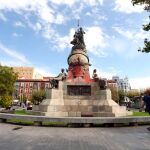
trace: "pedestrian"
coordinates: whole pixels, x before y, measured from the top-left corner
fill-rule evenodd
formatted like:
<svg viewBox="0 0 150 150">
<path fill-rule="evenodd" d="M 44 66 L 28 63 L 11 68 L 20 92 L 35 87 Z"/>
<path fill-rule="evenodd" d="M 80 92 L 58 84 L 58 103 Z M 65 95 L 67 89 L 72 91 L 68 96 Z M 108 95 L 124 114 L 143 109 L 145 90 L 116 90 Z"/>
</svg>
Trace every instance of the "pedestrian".
<svg viewBox="0 0 150 150">
<path fill-rule="evenodd" d="M 148 89 L 148 91 L 147 89 L 143 98 L 143 100 L 140 110 L 141 112 L 144 107 L 145 105 L 145 112 L 149 113 L 150 115 L 150 89 Z M 150 127 L 146 128 L 150 131 Z"/>
</svg>

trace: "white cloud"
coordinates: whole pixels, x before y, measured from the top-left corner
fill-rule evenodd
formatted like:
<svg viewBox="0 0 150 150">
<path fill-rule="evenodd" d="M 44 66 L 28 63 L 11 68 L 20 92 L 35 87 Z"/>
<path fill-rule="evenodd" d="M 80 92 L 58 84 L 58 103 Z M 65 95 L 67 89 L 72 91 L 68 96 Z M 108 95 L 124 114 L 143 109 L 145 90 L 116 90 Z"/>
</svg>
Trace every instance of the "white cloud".
<svg viewBox="0 0 150 150">
<path fill-rule="evenodd" d="M 137 5 L 133 6 L 132 2 L 130 1 L 132 0 L 115 0 L 115 6 L 114 10 L 117 11 L 126 13 L 130 14 L 128 13 L 141 13 L 143 10 L 143 6 Z"/>
<path fill-rule="evenodd" d="M 21 61 L 23 63 L 29 63 L 29 62 L 26 57 L 22 54 L 14 50 L 10 49 L 6 47 L 1 43 L 0 44 L 0 52 L 3 52 L 7 55 L 15 59 L 17 60 L 15 61 Z"/>
<path fill-rule="evenodd" d="M 32 23 L 28 20 L 27 19 L 27 23 L 29 27 L 37 33 L 42 30 L 42 24 L 38 22 L 34 24 Z M 45 26 L 46 26 L 46 25 L 45 24 Z M 44 28 L 44 27 L 43 26 L 43 28 Z"/>
<path fill-rule="evenodd" d="M 110 46 L 111 50 L 115 51 L 117 53 L 122 53 L 127 52 L 128 48 L 128 44 L 125 40 L 119 39 L 121 38 L 112 37 L 110 40 Z"/>
<path fill-rule="evenodd" d="M 150 34 L 147 32 L 146 32 L 139 28 L 137 29 L 132 29 L 126 28 L 126 29 L 119 27 L 113 27 L 114 30 L 122 36 L 118 36 L 118 34 L 115 38 L 115 36 L 111 38 L 110 43 L 110 44 L 115 52 L 119 54 L 124 54 L 122 55 L 128 58 L 128 59 L 132 59 L 138 57 L 139 55 L 140 54 L 136 51 L 140 48 L 138 47 L 142 47 L 144 39 L 146 38 L 150 38 Z"/>
<path fill-rule="evenodd" d="M 97 26 L 92 26 L 94 27 L 88 27 L 86 28 L 85 41 L 86 47 L 87 45 L 87 50 L 96 55 L 103 57 L 104 57 L 108 54 L 105 52 L 104 52 L 103 48 L 104 48 L 108 45 L 107 41 L 107 37 L 106 36 L 103 32 L 101 28 Z"/>
<path fill-rule="evenodd" d="M 7 20 L 7 19 L 2 12 L 1 14 L 0 12 L 0 19 L 6 22 Z"/>
<path fill-rule="evenodd" d="M 15 33 L 11 34 L 15 37 L 21 37 L 23 35 L 21 34 Z"/>
<path fill-rule="evenodd" d="M 150 77 L 140 77 L 138 78 L 131 78 L 130 81 L 131 87 L 132 89 L 136 89 L 149 88 L 150 86 Z"/>
<path fill-rule="evenodd" d="M 49 23 L 54 23 L 59 24 L 63 22 L 64 20 L 63 16 L 60 12 L 54 11 L 55 10 L 51 8 L 48 3 L 51 1 L 47 0 L 41 0 L 43 1 L 35 0 L 12 0 L 14 1 L 10 0 L 0 0 L 0 10 L 11 11 L 17 12 L 18 13 L 24 15 L 24 13 L 25 11 L 29 13 L 34 12 L 34 15 L 37 15 L 39 17 L 38 19 L 42 20 Z"/>
<path fill-rule="evenodd" d="M 65 19 L 63 15 L 61 14 L 57 14 L 56 16 L 55 23 L 58 24 L 63 24 Z"/>
<path fill-rule="evenodd" d="M 0 61 L 1 66 L 2 65 L 14 67 L 12 66 L 21 66 L 26 65 L 24 63 L 20 61 L 15 59 L 14 61 L 14 59 L 10 59 L 6 58 L 6 59 Z"/>
<path fill-rule="evenodd" d="M 92 58 L 90 58 L 90 63 L 92 64 L 89 68 L 90 74 L 92 78 L 93 70 L 96 69 L 97 71 L 98 77 L 103 78 L 112 79 L 112 76 L 120 75 L 121 71 L 112 66 L 108 66 L 108 67 L 104 69 L 106 70 L 104 70 L 97 66 L 97 62 Z"/>
<path fill-rule="evenodd" d="M 53 43 L 54 47 L 53 48 L 58 51 L 63 51 L 67 48 L 71 48 L 70 42 L 72 39 L 75 31 L 73 30 L 75 29 L 70 29 L 69 34 L 65 36 L 63 36 L 57 33 L 56 30 L 54 30 L 50 25 L 46 25 L 48 26 L 45 26 L 44 30 L 42 34 L 43 34 L 43 38 L 44 37 L 49 40 L 49 41 Z"/>
<path fill-rule="evenodd" d="M 92 6 L 95 6 L 100 4 L 101 6 L 103 4 L 103 0 L 84 0 L 85 4 L 88 4 Z"/>
<path fill-rule="evenodd" d="M 66 48 L 70 46 L 69 39 L 69 37 L 67 36 L 62 37 L 58 35 L 56 39 L 55 40 L 56 44 L 57 42 L 57 47 L 56 48 L 58 51 L 62 51 Z"/>
<path fill-rule="evenodd" d="M 25 27 L 25 25 L 20 21 L 16 21 L 14 24 L 15 27 Z"/>
<path fill-rule="evenodd" d="M 51 2 L 56 3 L 54 4 L 60 5 L 64 4 L 70 6 L 70 7 L 74 5 L 74 4 L 78 2 L 81 3 L 81 1 L 79 0 L 51 0 Z M 103 4 L 103 0 L 83 0 L 82 2 L 86 5 L 95 6 L 100 4 L 101 6 Z"/>
<path fill-rule="evenodd" d="M 56 33 L 56 31 L 52 28 L 50 24 L 45 24 L 45 26 L 43 28 L 42 36 L 47 39 L 51 41 L 51 40 L 55 39 Z"/>
<path fill-rule="evenodd" d="M 54 4 L 60 5 L 64 4 L 69 6 L 73 6 L 71 5 L 75 4 L 76 0 L 51 0 L 51 2 L 56 3 Z"/>
<path fill-rule="evenodd" d="M 150 34 L 149 33 L 144 31 L 145 30 L 139 29 L 138 31 L 128 30 L 130 29 L 126 30 L 119 27 L 114 27 L 112 28 L 116 30 L 114 31 L 116 31 L 120 34 L 129 39 L 137 42 L 138 40 L 142 40 L 146 38 L 150 38 Z"/>
<path fill-rule="evenodd" d="M 45 67 L 39 67 L 35 66 L 35 72 L 36 72 L 40 74 L 45 77 L 53 77 L 57 75 L 53 74 L 52 75 L 50 68 L 43 66 Z"/>
<path fill-rule="evenodd" d="M 30 15 L 31 13 L 37 16 L 39 20 L 49 23 L 61 24 L 64 23 L 67 18 L 67 16 L 66 14 L 64 18 L 64 11 L 63 9 L 60 13 L 59 6 L 60 5 L 65 5 L 70 6 L 70 14 L 74 14 L 75 11 L 78 17 L 85 6 L 96 6 L 101 5 L 103 4 L 103 0 L 83 0 L 82 2 L 79 0 L 31 0 L 33 1 L 29 0 L 0 0 L 0 10 L 11 11 L 13 11 L 23 15 L 24 15 L 27 11 Z"/>
<path fill-rule="evenodd" d="M 116 30 L 114 31 L 116 31 L 120 34 L 130 39 L 133 39 L 133 32 L 127 30 L 127 31 L 122 30 L 120 27 L 114 27 L 112 28 Z"/>
<path fill-rule="evenodd" d="M 26 21 L 28 26 L 33 29 L 37 34 L 40 30 L 40 32 L 43 36 L 43 37 L 48 39 L 53 43 L 59 47 L 60 49 L 64 49 L 69 46 L 70 32 L 68 36 L 62 36 L 57 33 L 59 32 L 55 30 L 52 26 L 54 27 L 54 24 L 64 24 L 66 20 L 74 18 L 80 18 L 81 12 L 86 6 L 96 6 L 101 5 L 103 4 L 103 0 L 83 0 L 82 2 L 78 0 L 41 0 L 43 1 L 37 0 L 7 0 L 0 0 L 0 11 L 3 10 L 10 12 L 15 12 L 19 14 L 20 15 L 24 16 L 25 21 Z M 97 55 L 102 56 L 107 55 L 99 48 L 105 47 L 105 43 L 106 43 L 103 39 L 103 34 L 101 29 L 97 27 L 92 27 L 94 28 L 88 28 L 87 31 L 87 43 L 88 43 L 90 40 L 91 44 L 87 44 L 87 47 L 92 52 Z M 60 11 L 59 9 L 59 5 L 64 5 L 71 6 L 69 9 Z M 20 27 L 25 27 L 25 25 L 20 21 L 16 21 L 13 26 Z M 32 19 L 32 16 L 38 17 L 37 18 L 35 23 Z M 94 40 L 89 36 L 94 36 L 92 35 L 96 36 L 96 39 Z M 17 37 L 18 36 L 15 32 L 13 35 Z M 69 14 L 66 14 L 70 8 Z M 69 15 L 70 17 L 67 16 Z M 95 46 L 93 45 L 96 44 Z"/>
<path fill-rule="evenodd" d="M 89 67 L 91 77 L 92 77 L 93 71 L 95 68 L 97 71 L 98 77 L 101 78 L 112 79 L 112 75 L 113 76 L 117 74 L 116 70 L 115 72 L 113 71 L 109 71 L 109 72 L 102 70 L 97 67 L 92 65 L 90 68 Z"/>
<path fill-rule="evenodd" d="M 99 56 L 100 57 L 106 57 L 107 55 L 107 54 L 103 49 L 107 46 L 108 46 L 107 40 L 107 36 L 105 35 L 104 34 L 101 28 L 97 26 L 92 26 L 94 27 L 89 27 L 85 28 L 85 30 L 86 34 L 84 36 L 86 47 L 87 50 L 95 55 Z M 70 31 L 68 35 L 66 36 L 62 36 L 57 33 L 49 26 L 47 26 L 47 28 L 44 33 L 43 36 L 51 41 L 53 41 L 55 46 L 56 48 L 57 46 L 58 51 L 62 51 L 66 49 L 64 48 L 69 48 L 71 47 L 70 42 L 73 38 L 75 31 L 74 29 L 70 29 Z M 94 36 L 94 40 L 93 38 Z"/>
<path fill-rule="evenodd" d="M 111 51 L 109 52 L 113 54 L 114 52 L 118 54 L 116 55 L 122 55 L 118 57 L 122 57 L 123 59 L 132 60 L 139 56 L 139 55 L 138 51 L 137 51 L 140 46 L 142 45 L 143 41 L 143 39 L 141 43 L 139 40 L 137 42 L 136 38 L 131 40 L 132 39 L 127 39 L 120 37 L 114 37 L 114 36 L 110 38 L 109 42 L 109 46 Z"/>
</svg>

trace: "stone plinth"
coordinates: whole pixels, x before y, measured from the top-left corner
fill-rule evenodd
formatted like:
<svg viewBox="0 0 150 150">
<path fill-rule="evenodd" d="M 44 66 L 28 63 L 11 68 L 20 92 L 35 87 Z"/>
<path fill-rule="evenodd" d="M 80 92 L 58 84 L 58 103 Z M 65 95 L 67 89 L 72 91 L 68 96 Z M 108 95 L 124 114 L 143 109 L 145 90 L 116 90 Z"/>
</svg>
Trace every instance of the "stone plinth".
<svg viewBox="0 0 150 150">
<path fill-rule="evenodd" d="M 108 89 L 104 90 L 100 90 L 99 86 L 97 82 L 85 83 L 80 83 L 80 84 L 69 82 L 61 81 L 60 80 L 58 89 L 51 89 L 47 90 L 47 99 L 42 102 L 38 107 L 36 106 L 34 110 L 36 111 L 40 111 L 41 115 L 43 115 L 51 117 L 79 117 L 84 116 L 89 117 L 87 116 L 100 117 L 113 117 L 124 116 L 128 115 L 128 112 L 124 106 L 120 106 L 115 102 L 111 99 L 111 91 Z M 74 95 L 68 94 L 68 87 L 71 86 L 76 86 L 79 88 L 81 85 L 82 87 L 86 86 L 90 87 L 91 91 L 90 90 L 90 95 Z"/>
</svg>

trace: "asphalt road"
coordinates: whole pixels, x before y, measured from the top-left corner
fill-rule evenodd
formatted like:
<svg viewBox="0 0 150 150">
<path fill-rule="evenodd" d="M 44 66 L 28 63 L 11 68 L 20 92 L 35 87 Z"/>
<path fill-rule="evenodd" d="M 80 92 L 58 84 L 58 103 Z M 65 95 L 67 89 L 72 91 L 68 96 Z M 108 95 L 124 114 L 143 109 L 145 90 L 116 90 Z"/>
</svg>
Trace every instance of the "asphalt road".
<svg viewBox="0 0 150 150">
<path fill-rule="evenodd" d="M 45 127 L 25 126 L 21 126 L 9 124 L 6 124 L 0 123 L 0 150 L 150 150 L 150 133 L 146 128 L 148 127 L 146 126 L 131 127 L 109 128 L 73 128 L 51 127 Z"/>
</svg>

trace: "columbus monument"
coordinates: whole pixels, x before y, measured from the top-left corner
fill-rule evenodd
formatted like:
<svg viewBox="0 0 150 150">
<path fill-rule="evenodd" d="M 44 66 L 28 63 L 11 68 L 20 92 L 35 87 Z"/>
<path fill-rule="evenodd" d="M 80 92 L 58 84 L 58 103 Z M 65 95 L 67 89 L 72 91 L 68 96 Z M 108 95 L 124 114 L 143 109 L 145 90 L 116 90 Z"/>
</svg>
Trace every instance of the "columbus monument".
<svg viewBox="0 0 150 150">
<path fill-rule="evenodd" d="M 67 73 L 64 72 L 64 69 L 62 69 L 61 73 L 56 77 L 50 80 L 51 84 L 51 88 L 47 90 L 47 96 L 38 107 L 35 107 L 33 111 L 38 111 L 42 115 L 53 117 L 111 117 L 124 116 L 128 115 L 128 113 L 125 106 L 119 106 L 116 102 L 112 100 L 111 93 L 110 89 L 107 88 L 107 81 L 97 77 L 96 70 L 94 70 L 92 79 L 90 76 L 89 69 L 90 65 L 89 58 L 87 54 L 86 46 L 84 40 L 84 35 L 85 33 L 82 27 L 78 27 L 74 34 L 73 39 L 70 43 L 73 45 L 70 55 L 68 57 L 68 66 Z"/>
</svg>

